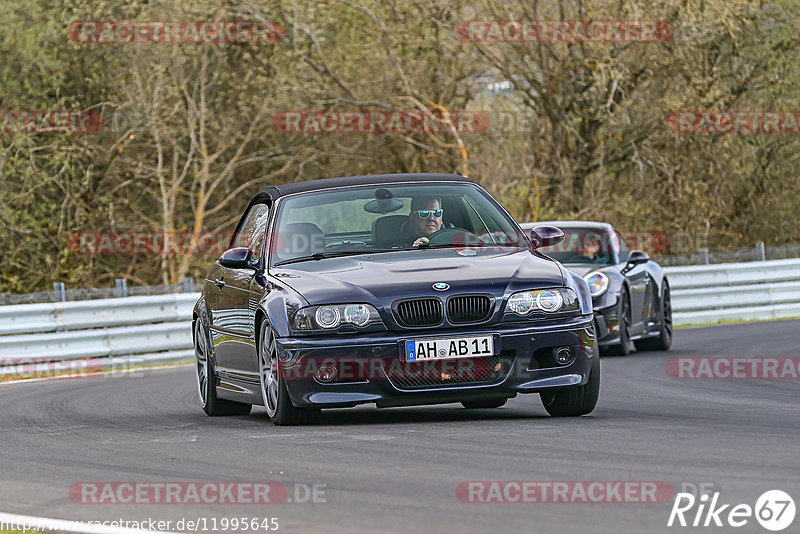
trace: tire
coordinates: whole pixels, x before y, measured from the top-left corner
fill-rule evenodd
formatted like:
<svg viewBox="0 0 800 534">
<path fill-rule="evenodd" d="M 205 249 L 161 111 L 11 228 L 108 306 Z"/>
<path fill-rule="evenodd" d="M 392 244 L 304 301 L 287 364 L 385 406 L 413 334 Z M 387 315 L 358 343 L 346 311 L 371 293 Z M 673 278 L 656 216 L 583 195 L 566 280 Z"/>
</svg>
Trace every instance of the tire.
<svg viewBox="0 0 800 534">
<path fill-rule="evenodd" d="M 279 426 L 313 424 L 319 420 L 321 410 L 317 408 L 297 408 L 291 402 L 285 381 L 281 377 L 276 339 L 274 331 L 265 320 L 260 327 L 258 348 L 259 360 L 259 370 L 262 398 L 268 416 L 272 423 Z"/>
<path fill-rule="evenodd" d="M 606 347 L 603 352 L 607 355 L 626 356 L 630 353 L 630 339 L 631 317 L 630 297 L 627 290 L 623 288 L 619 305 L 619 321 L 620 343 Z"/>
<path fill-rule="evenodd" d="M 198 388 L 198 392 L 203 410 L 209 416 L 234 416 L 249 415 L 252 405 L 218 398 L 216 391 L 216 375 L 212 358 L 209 357 L 208 340 L 202 327 L 202 321 L 198 319 L 195 325 L 194 340 L 196 376 Z"/>
<path fill-rule="evenodd" d="M 555 417 L 569 417 L 586 415 L 593 411 L 598 401 L 600 386 L 600 371 L 599 358 L 594 356 L 588 380 L 585 385 L 552 392 L 542 392 L 540 396 L 544 407 L 548 414 Z"/>
<path fill-rule="evenodd" d="M 508 399 L 489 399 L 485 400 L 465 401 L 461 403 L 464 408 L 469 409 L 491 409 L 498 408 L 503 406 L 507 403 Z"/>
<path fill-rule="evenodd" d="M 664 279 L 660 301 L 660 321 L 661 325 L 659 335 L 657 336 L 639 340 L 634 342 L 637 350 L 642 351 L 668 351 L 671 347 L 673 335 L 673 328 L 670 290 L 666 281 Z"/>
</svg>

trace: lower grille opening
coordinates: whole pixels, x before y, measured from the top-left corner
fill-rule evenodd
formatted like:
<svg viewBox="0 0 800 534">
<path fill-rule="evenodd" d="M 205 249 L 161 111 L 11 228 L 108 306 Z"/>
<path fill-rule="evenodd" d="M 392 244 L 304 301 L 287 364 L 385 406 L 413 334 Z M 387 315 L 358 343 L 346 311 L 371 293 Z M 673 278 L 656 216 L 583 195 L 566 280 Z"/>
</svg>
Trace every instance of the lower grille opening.
<svg viewBox="0 0 800 534">
<path fill-rule="evenodd" d="M 541 369 L 562 367 L 557 364 L 554 358 L 554 350 L 558 348 L 561 345 L 555 345 L 537 349 L 532 356 L 528 365 L 528 370 L 531 371 Z"/>
<path fill-rule="evenodd" d="M 416 362 L 403 362 L 399 360 L 388 360 L 384 362 L 384 370 L 391 383 L 397 388 L 406 390 L 436 388 L 443 388 L 456 386 L 490 384 L 502 381 L 508 374 L 514 362 L 515 351 L 504 351 L 499 355 L 487 357 L 437 360 Z"/>
<path fill-rule="evenodd" d="M 326 383 L 335 384 L 358 383 L 363 383 L 368 381 L 369 375 L 368 366 L 365 359 L 351 360 L 341 359 L 336 364 L 336 372 L 334 378 Z"/>
</svg>

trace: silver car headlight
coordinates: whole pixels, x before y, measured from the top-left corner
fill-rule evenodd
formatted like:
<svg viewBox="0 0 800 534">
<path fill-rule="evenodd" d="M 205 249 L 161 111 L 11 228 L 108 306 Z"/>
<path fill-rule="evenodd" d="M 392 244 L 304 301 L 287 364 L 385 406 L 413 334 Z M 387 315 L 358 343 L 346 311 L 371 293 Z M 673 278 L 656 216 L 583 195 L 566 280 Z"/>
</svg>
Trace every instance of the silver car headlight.
<svg viewBox="0 0 800 534">
<path fill-rule="evenodd" d="M 320 329 L 327 330 L 336 328 L 343 325 L 351 325 L 359 327 L 363 327 L 375 322 L 381 322 L 380 313 L 370 304 L 346 304 L 344 305 L 333 305 L 311 306 L 298 310 L 292 318 L 291 325 L 294 330 L 316 330 Z"/>
<path fill-rule="evenodd" d="M 602 295 L 608 288 L 609 282 L 608 276 L 601 272 L 593 272 L 584 276 L 584 279 L 587 283 L 589 287 L 591 295 L 594 297 Z"/>
<path fill-rule="evenodd" d="M 535 311 L 539 311 L 547 313 L 558 313 L 579 310 L 580 306 L 575 292 L 569 288 L 556 288 L 549 289 L 526 291 L 522 291 L 512 294 L 508 300 L 506 310 L 518 316 L 526 316 Z"/>
</svg>

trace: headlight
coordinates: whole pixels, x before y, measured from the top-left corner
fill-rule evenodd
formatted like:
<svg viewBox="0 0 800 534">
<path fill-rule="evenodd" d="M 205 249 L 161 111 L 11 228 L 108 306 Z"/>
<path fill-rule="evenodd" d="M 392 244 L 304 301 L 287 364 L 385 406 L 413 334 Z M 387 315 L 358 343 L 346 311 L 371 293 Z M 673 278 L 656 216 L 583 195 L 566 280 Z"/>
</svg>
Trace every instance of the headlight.
<svg viewBox="0 0 800 534">
<path fill-rule="evenodd" d="M 541 290 L 516 292 L 508 298 L 507 311 L 520 316 L 525 316 L 534 311 L 540 311 L 548 313 L 553 313 L 573 311 L 579 310 L 579 305 L 577 297 L 574 291 L 569 288 L 554 288 Z"/>
<path fill-rule="evenodd" d="M 562 308 L 563 302 L 563 298 L 560 292 L 556 290 L 545 290 L 537 292 L 536 303 L 538 308 L 546 312 L 558 312 Z"/>
<path fill-rule="evenodd" d="M 378 312 L 373 306 L 366 304 L 347 304 L 345 305 L 333 305 L 313 306 L 300 309 L 294 315 L 291 320 L 291 328 L 299 331 L 308 330 L 333 329 L 343 325 L 353 325 L 359 327 L 363 327 L 369 324 L 382 321 Z"/>
<path fill-rule="evenodd" d="M 370 320 L 370 310 L 365 304 L 357 304 L 355 305 L 348 305 L 344 307 L 344 312 L 343 314 L 345 322 L 353 324 L 357 326 L 365 326 Z"/>
<path fill-rule="evenodd" d="M 526 291 L 513 294 L 508 301 L 508 308 L 513 312 L 519 315 L 526 315 L 532 310 L 536 303 L 535 298 L 531 292 Z"/>
<path fill-rule="evenodd" d="M 315 314 L 316 323 L 323 328 L 334 328 L 340 325 L 341 319 L 341 315 L 338 309 L 332 306 L 323 306 L 318 308 Z"/>
<path fill-rule="evenodd" d="M 607 275 L 601 272 L 593 272 L 584 276 L 584 279 L 587 283 L 589 287 L 591 295 L 594 297 L 601 295 L 608 289 L 609 281 Z"/>
</svg>

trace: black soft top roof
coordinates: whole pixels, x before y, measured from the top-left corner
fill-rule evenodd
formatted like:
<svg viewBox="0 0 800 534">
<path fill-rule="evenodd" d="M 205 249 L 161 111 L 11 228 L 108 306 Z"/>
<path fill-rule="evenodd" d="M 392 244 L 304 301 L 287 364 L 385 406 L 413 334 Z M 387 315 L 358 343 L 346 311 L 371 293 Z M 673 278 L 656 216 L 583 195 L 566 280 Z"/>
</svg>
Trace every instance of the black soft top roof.
<svg viewBox="0 0 800 534">
<path fill-rule="evenodd" d="M 474 181 L 456 174 L 434 173 L 400 173 L 394 174 L 370 175 L 330 178 L 297 182 L 273 186 L 265 189 L 258 193 L 251 201 L 251 205 L 258 202 L 263 202 L 269 199 L 275 200 L 279 197 L 295 193 L 320 190 L 346 186 L 427 181 L 440 181 L 474 183 Z"/>
</svg>

